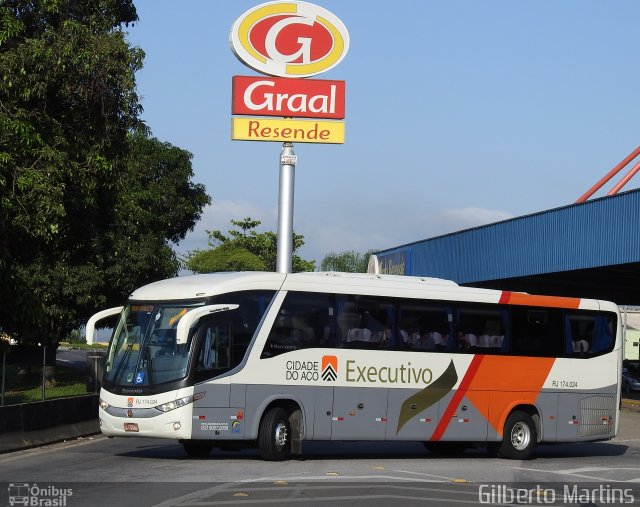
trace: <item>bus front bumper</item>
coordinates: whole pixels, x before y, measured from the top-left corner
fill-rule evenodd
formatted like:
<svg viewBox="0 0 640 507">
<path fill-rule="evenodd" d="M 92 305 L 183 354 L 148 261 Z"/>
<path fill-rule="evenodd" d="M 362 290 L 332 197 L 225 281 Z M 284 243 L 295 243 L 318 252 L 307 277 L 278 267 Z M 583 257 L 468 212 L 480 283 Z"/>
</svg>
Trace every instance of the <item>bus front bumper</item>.
<svg viewBox="0 0 640 507">
<path fill-rule="evenodd" d="M 129 411 L 121 409 L 117 410 L 99 408 L 99 423 L 101 431 L 104 435 L 111 437 L 147 437 L 177 439 L 191 439 L 192 425 L 192 413 L 191 406 L 184 406 L 171 411 L 164 413 L 152 408 L 142 410 Z"/>
</svg>

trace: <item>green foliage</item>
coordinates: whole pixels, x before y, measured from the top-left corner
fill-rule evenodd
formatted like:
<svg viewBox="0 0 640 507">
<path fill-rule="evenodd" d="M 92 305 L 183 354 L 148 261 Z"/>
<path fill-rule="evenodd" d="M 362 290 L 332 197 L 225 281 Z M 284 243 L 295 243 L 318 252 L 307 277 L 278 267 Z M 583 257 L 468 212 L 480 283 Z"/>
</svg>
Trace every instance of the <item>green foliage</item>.
<svg viewBox="0 0 640 507">
<path fill-rule="evenodd" d="M 211 202 L 203 185 L 192 183 L 192 154 L 169 144 L 147 136 L 142 130 L 130 135 L 130 152 L 125 184 L 119 192 L 114 205 L 116 215 L 114 226 L 107 233 L 109 248 L 108 255 L 104 257 L 106 274 L 111 290 L 105 286 L 107 297 L 114 301 L 121 300 L 130 294 L 135 288 L 148 282 L 177 275 L 180 266 L 180 262 L 170 244 L 179 242 L 194 227 L 204 207 Z"/>
<path fill-rule="evenodd" d="M 59 318 L 69 303 L 104 303 L 103 299 L 93 296 L 98 285 L 94 275 L 100 269 L 94 258 L 102 226 L 113 221 L 112 204 L 120 176 L 126 167 L 128 131 L 138 123 L 139 106 L 134 75 L 141 66 L 143 53 L 138 49 L 129 47 L 119 26 L 137 19 L 131 0 L 104 0 L 96 3 L 79 0 L 5 0 L 0 7 L 0 285 L 0 304 L 5 311 L 2 325 L 25 341 L 61 334 L 67 324 Z"/>
<path fill-rule="evenodd" d="M 0 306 L 3 310 L 0 325 L 23 342 L 42 341 L 51 347 L 98 308 L 119 305 L 135 286 L 177 274 L 179 262 L 170 246 L 191 230 L 209 199 L 201 185 L 192 184 L 191 154 L 151 137 L 139 120 L 141 109 L 136 89 L 135 72 L 142 67 L 143 51 L 128 44 L 122 26 L 138 19 L 132 0 L 4 0 L 0 5 Z"/>
<path fill-rule="evenodd" d="M 0 110 L 0 186 L 8 193 L 2 195 L 2 210 L 16 232 L 40 241 L 53 241 L 69 227 L 67 203 L 70 195 L 83 195 L 87 207 L 96 206 L 99 194 L 114 187 L 126 148 L 127 131 L 138 123 L 139 103 L 135 88 L 135 73 L 142 65 L 143 52 L 136 48 L 130 48 L 119 25 L 136 19 L 135 10 L 130 0 L 87 2 L 79 0 L 56 0 L 29 2 L 25 0 L 9 0 L 1 7 L 0 95 L 3 106 Z"/>
<path fill-rule="evenodd" d="M 223 244 L 216 248 L 208 250 L 199 251 L 190 257 L 187 263 L 187 267 L 192 271 L 196 273 L 226 272 L 231 271 L 265 271 L 265 263 L 257 256 L 246 249 L 241 247 L 237 247 L 230 244 Z"/>
<path fill-rule="evenodd" d="M 347 251 L 339 253 L 331 252 L 324 257 L 321 263 L 321 271 L 333 271 L 359 273 L 366 273 L 370 256 L 376 253 L 376 250 L 370 250 L 363 254 L 353 251 Z"/>
<path fill-rule="evenodd" d="M 229 230 L 227 236 L 218 230 L 208 231 L 210 249 L 205 251 L 194 251 L 186 255 L 185 266 L 192 271 L 198 273 L 225 271 L 275 271 L 277 254 L 277 235 L 271 231 L 260 233 L 254 230 L 262 223 L 249 217 L 242 220 L 231 220 L 232 224 L 240 230 Z M 305 261 L 295 253 L 304 245 L 304 236 L 293 233 L 293 249 L 292 264 L 293 272 L 311 271 L 315 270 L 315 261 Z"/>
<path fill-rule="evenodd" d="M 75 329 L 70 332 L 65 341 L 69 343 L 74 345 L 79 344 L 86 344 L 86 338 L 82 336 L 81 335 L 79 330 Z"/>
</svg>

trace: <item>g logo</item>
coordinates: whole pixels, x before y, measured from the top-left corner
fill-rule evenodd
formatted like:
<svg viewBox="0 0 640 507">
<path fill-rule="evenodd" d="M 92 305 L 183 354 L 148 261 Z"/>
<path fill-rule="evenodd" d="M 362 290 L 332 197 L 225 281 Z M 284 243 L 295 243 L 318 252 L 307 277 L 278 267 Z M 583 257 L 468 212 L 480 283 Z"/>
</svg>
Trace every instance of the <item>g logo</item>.
<svg viewBox="0 0 640 507">
<path fill-rule="evenodd" d="M 243 63 L 261 73 L 275 76 L 300 78 L 312 76 L 333 68 L 343 59 L 348 50 L 349 36 L 345 26 L 338 18 L 328 11 L 318 6 L 304 2 L 270 2 L 256 6 L 239 17 L 232 26 L 230 37 L 232 51 Z"/>
</svg>

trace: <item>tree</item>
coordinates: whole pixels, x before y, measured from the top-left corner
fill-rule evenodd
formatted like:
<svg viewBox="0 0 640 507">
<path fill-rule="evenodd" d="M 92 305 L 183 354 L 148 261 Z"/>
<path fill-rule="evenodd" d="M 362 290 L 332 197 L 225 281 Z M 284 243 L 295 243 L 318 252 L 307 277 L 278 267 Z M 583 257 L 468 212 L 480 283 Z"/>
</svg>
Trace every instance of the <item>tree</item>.
<svg viewBox="0 0 640 507">
<path fill-rule="evenodd" d="M 196 273 L 226 272 L 231 271 L 266 271 L 265 263 L 256 255 L 244 248 L 235 246 L 227 243 L 212 249 L 193 253 L 186 263 L 188 269 Z"/>
<path fill-rule="evenodd" d="M 249 217 L 242 220 L 231 220 L 232 224 L 240 230 L 229 230 L 227 236 L 218 230 L 208 231 L 210 250 L 197 250 L 187 254 L 185 260 L 185 266 L 193 272 L 200 273 L 227 271 L 275 271 L 277 254 L 277 235 L 271 231 L 260 233 L 254 230 L 262 223 Z M 295 253 L 304 245 L 304 236 L 293 233 L 293 244 L 292 267 L 293 272 L 311 271 L 315 270 L 315 261 L 305 261 Z"/>
<path fill-rule="evenodd" d="M 126 165 L 128 130 L 138 124 L 139 106 L 134 77 L 142 62 L 142 51 L 128 46 L 120 26 L 138 19 L 131 0 L 88 2 L 80 0 L 6 0 L 0 8 L 0 278 L 3 327 L 24 340 L 37 340 L 44 334 L 60 334 L 62 308 L 72 300 L 77 300 L 75 287 L 81 286 L 84 294 L 91 293 L 95 285 L 92 281 L 99 267 L 86 253 L 94 251 L 101 226 L 112 222 L 112 211 L 119 178 Z M 50 294 L 41 284 L 56 285 L 56 295 Z"/>
<path fill-rule="evenodd" d="M 191 183 L 192 174 L 191 153 L 151 137 L 139 130 L 130 135 L 130 147 L 125 184 L 118 194 L 114 208 L 116 214 L 114 224 L 106 231 L 107 253 L 104 257 L 105 284 L 102 291 L 108 301 L 117 302 L 126 298 L 134 288 L 149 282 L 178 275 L 181 263 L 171 245 L 177 243 L 184 238 L 187 232 L 193 229 L 205 206 L 211 202 L 202 184 Z"/>
<path fill-rule="evenodd" d="M 0 7 L 0 309 L 0 326 L 24 342 L 40 341 L 52 347 L 76 325 L 100 307 L 120 304 L 134 286 L 176 274 L 179 262 L 169 243 L 179 241 L 193 227 L 208 199 L 202 186 L 192 184 L 191 154 L 149 136 L 138 117 L 141 110 L 135 84 L 135 72 L 142 67 L 143 52 L 127 43 L 121 27 L 138 19 L 132 0 L 5 0 Z"/>
<path fill-rule="evenodd" d="M 45 328 L 27 321 L 18 326 L 19 335 L 41 340 L 46 337 L 48 345 L 53 345 L 81 320 L 94 312 L 99 307 L 119 305 L 138 286 L 160 279 L 175 276 L 180 268 L 180 263 L 170 243 L 178 242 L 193 228 L 203 209 L 210 201 L 202 185 L 191 183 L 192 171 L 190 153 L 137 132 L 130 136 L 131 150 L 126 172 L 122 176 L 125 183 L 115 197 L 112 219 L 97 235 L 84 241 L 76 235 L 76 245 L 66 245 L 74 249 L 84 248 L 84 263 L 68 262 L 68 255 L 53 259 L 43 254 L 34 257 L 29 265 L 14 263 L 24 287 L 29 289 L 33 300 L 41 302 Z"/>
<path fill-rule="evenodd" d="M 338 272 L 366 273 L 370 256 L 376 253 L 376 250 L 368 250 L 365 254 L 361 254 L 355 251 L 346 251 L 339 253 L 331 252 L 324 257 L 321 263 L 321 270 L 324 271 L 340 271 Z"/>
</svg>

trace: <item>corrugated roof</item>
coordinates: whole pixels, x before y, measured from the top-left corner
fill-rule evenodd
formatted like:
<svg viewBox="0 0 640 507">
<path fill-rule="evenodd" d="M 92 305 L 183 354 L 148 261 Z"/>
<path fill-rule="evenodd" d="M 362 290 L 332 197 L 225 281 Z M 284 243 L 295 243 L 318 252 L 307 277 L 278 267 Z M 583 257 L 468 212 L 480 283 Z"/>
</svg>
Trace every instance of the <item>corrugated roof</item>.
<svg viewBox="0 0 640 507">
<path fill-rule="evenodd" d="M 405 274 L 446 278 L 462 283 L 467 283 L 587 269 L 640 262 L 640 188 L 632 191 L 540 212 L 404 245 L 380 252 L 377 257 L 382 261 L 402 257 L 405 261 Z"/>
</svg>

